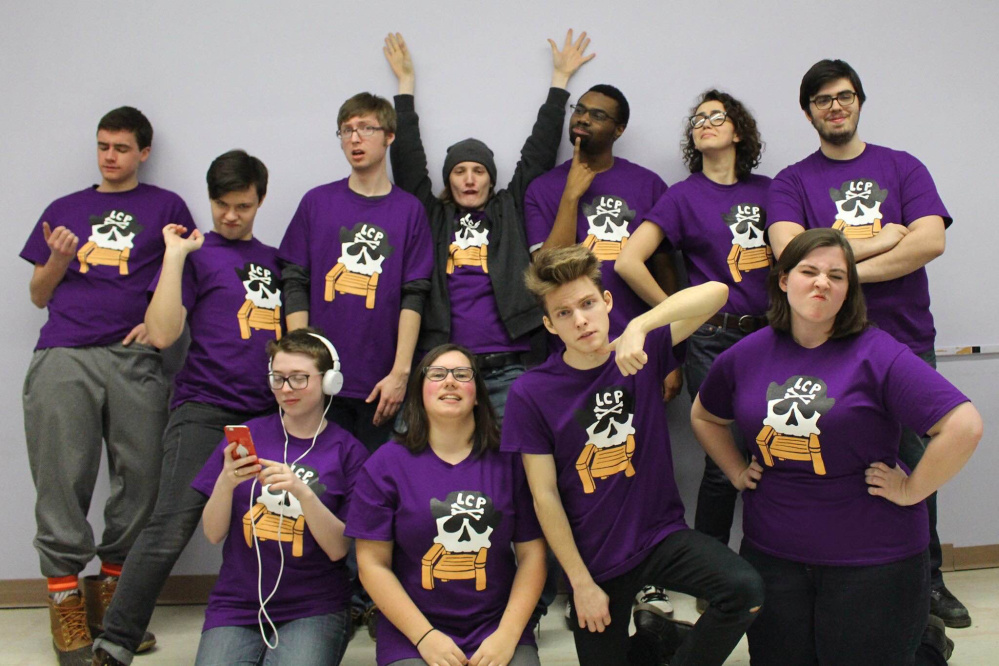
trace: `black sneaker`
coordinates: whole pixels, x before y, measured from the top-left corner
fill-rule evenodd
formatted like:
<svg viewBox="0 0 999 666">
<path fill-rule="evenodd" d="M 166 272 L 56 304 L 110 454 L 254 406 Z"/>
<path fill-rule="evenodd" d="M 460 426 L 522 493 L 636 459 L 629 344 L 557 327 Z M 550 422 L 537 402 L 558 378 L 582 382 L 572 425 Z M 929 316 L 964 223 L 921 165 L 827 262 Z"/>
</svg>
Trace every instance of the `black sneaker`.
<svg viewBox="0 0 999 666">
<path fill-rule="evenodd" d="M 656 663 L 669 663 L 679 647 L 693 629 L 694 625 L 688 622 L 673 619 L 649 610 L 636 610 L 634 617 L 636 631 L 632 641 L 633 649 L 641 649 L 644 653 L 653 654 Z M 647 661 L 648 657 L 639 659 L 637 654 L 631 654 L 632 661 Z"/>
<path fill-rule="evenodd" d="M 92 666 L 125 666 L 124 662 L 120 661 L 111 655 L 102 648 L 97 648 L 94 652 L 92 662 Z"/>
<path fill-rule="evenodd" d="M 944 621 L 935 616 L 930 615 L 927 625 L 924 630 L 921 640 L 921 648 L 924 647 L 942 656 L 944 661 L 948 661 L 952 655 L 955 645 L 953 640 L 946 636 Z"/>
<path fill-rule="evenodd" d="M 930 614 L 939 618 L 950 628 L 965 628 L 971 626 L 972 622 L 968 609 L 944 586 L 937 587 L 931 590 L 930 609 Z"/>
</svg>

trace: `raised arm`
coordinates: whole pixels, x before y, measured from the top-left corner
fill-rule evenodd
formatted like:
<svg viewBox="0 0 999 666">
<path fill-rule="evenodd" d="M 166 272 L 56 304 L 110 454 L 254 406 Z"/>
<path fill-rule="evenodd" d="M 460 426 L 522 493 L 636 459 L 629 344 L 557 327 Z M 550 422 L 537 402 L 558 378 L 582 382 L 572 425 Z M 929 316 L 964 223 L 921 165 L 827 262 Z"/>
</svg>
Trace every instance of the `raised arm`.
<svg viewBox="0 0 999 666">
<path fill-rule="evenodd" d="M 394 100 L 397 116 L 397 128 L 396 137 L 390 148 L 393 178 L 396 185 L 417 197 L 428 211 L 428 216 L 432 221 L 437 217 L 431 213 L 433 209 L 442 205 L 433 192 L 433 185 L 429 175 L 427 159 L 420 132 L 419 117 L 415 110 L 415 70 L 411 55 L 401 33 L 390 33 L 385 39 L 384 54 L 398 82 L 398 93 Z"/>
<path fill-rule="evenodd" d="M 199 230 L 195 229 L 188 238 L 183 238 L 188 228 L 175 224 L 168 224 L 163 229 L 165 249 L 160 277 L 145 315 L 146 333 L 150 344 L 162 349 L 171 346 L 182 334 L 187 313 L 182 301 L 182 288 L 184 266 L 188 255 L 202 247 L 204 238 Z"/>
<path fill-rule="evenodd" d="M 61 283 L 69 266 L 76 254 L 79 238 L 64 226 L 60 226 L 51 231 L 49 223 L 43 221 L 42 228 L 45 241 L 50 250 L 49 260 L 43 265 L 36 264 L 29 285 L 30 299 L 37 308 L 45 308 L 51 299 L 57 286 Z"/>
<path fill-rule="evenodd" d="M 593 579 L 578 551 L 558 490 L 555 463 L 551 454 L 522 454 L 523 463 L 534 501 L 536 512 L 544 534 L 570 582 L 573 590 L 573 599 L 580 628 L 601 632 L 610 624 L 609 597 Z"/>
<path fill-rule="evenodd" d="M 654 223 L 646 220 L 636 230 L 622 248 L 613 268 L 639 297 L 652 308 L 666 299 L 668 295 L 653 276 L 646 263 L 660 245 L 665 235 L 660 227 Z"/>
<path fill-rule="evenodd" d="M 561 197 L 551 232 L 540 248 L 535 252 L 545 249 L 568 247 L 576 242 L 577 221 L 579 201 L 591 185 L 596 173 L 588 164 L 580 159 L 580 138 L 577 137 L 574 147 L 572 162 L 567 177 L 566 184 Z"/>
</svg>

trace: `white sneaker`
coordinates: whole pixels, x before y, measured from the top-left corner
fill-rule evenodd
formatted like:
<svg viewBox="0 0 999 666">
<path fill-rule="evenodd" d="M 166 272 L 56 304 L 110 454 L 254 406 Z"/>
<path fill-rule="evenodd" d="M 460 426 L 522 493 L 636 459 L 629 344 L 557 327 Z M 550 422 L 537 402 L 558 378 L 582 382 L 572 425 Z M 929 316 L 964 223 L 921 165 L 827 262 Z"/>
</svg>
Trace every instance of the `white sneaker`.
<svg viewBox="0 0 999 666">
<path fill-rule="evenodd" d="M 645 587 L 636 595 L 634 612 L 645 611 L 650 611 L 662 617 L 672 617 L 674 610 L 667 593 L 666 589 L 650 585 Z"/>
</svg>

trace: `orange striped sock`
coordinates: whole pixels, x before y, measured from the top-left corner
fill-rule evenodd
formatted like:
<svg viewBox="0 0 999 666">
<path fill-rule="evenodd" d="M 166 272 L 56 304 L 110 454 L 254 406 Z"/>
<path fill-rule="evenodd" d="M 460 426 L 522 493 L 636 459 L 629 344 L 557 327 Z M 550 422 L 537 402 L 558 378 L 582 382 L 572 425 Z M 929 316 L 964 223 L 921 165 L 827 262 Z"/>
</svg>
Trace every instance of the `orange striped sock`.
<svg viewBox="0 0 999 666">
<path fill-rule="evenodd" d="M 59 577 L 47 577 L 47 584 L 49 595 L 55 595 L 61 593 L 71 593 L 78 590 L 78 581 L 75 575 Z"/>
<path fill-rule="evenodd" d="M 122 569 L 122 564 L 118 564 L 105 562 L 102 562 L 101 569 L 101 575 L 105 577 L 120 577 Z"/>
</svg>

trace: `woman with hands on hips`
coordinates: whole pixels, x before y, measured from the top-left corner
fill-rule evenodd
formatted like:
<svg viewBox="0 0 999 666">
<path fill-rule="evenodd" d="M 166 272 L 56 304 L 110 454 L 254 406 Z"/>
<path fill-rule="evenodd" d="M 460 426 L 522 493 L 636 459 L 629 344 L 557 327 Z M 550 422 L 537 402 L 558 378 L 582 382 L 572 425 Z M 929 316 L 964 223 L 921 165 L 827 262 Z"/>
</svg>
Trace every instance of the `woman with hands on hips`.
<svg viewBox="0 0 999 666">
<path fill-rule="evenodd" d="M 246 422 L 257 453 L 234 459 L 235 443 L 222 442 L 191 485 L 209 498 L 202 515 L 205 534 L 213 544 L 225 540 L 222 567 L 209 601 L 196 663 L 200 665 L 240 663 L 334 666 L 339 664 L 347 645 L 351 589 L 345 559 L 350 542 L 344 535 L 344 522 L 356 475 L 369 454 L 358 440 L 324 416 L 331 396 L 343 381 L 330 343 L 313 328 L 298 329 L 267 345 L 271 363 L 268 380 L 280 412 Z"/>
<path fill-rule="evenodd" d="M 869 325 L 852 249 L 841 231 L 813 228 L 787 244 L 768 280 L 770 326 L 744 338 L 718 357 L 701 386 L 692 409 L 692 428 L 702 446 L 738 490 L 744 491 L 744 535 L 741 554 L 764 578 L 767 601 L 747 633 L 753 666 L 773 664 L 856 663 L 899 664 L 934 663 L 927 651 L 941 651 L 942 624 L 935 640 L 929 617 L 928 526 L 924 499 L 956 474 L 970 458 L 982 434 L 982 420 L 968 398 L 891 336 Z M 901 424 L 931 437 L 922 461 L 911 472 L 896 460 Z M 739 451 L 727 426 L 735 420 L 753 457 L 749 463 Z"/>
</svg>

